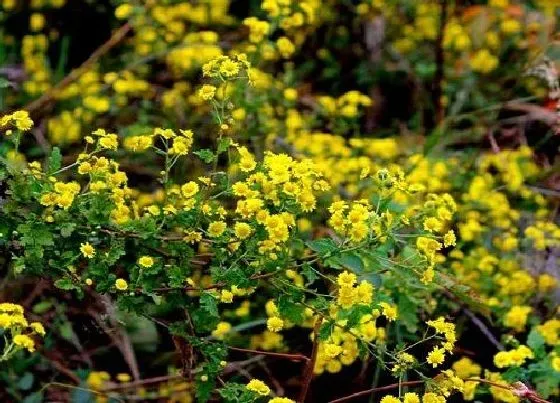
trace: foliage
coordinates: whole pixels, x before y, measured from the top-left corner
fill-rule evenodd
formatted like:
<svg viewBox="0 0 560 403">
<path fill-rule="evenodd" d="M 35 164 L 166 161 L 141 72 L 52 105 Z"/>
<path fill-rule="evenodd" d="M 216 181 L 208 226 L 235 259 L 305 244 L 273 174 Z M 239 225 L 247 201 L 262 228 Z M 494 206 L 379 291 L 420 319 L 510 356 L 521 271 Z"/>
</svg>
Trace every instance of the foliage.
<svg viewBox="0 0 560 403">
<path fill-rule="evenodd" d="M 16 285 L 0 292 L 1 299 L 24 302 L 0 304 L 0 329 L 4 336 L 0 381 L 10 385 L 6 397 L 42 402 L 46 391 L 67 388 L 64 400 L 149 399 L 282 403 L 305 400 L 312 378 L 340 376 L 364 362 L 374 381 L 394 379 L 396 390 L 380 398 L 383 403 L 441 402 L 457 392 L 467 401 L 489 393 L 497 401 L 510 402 L 558 395 L 560 380 L 560 325 L 554 293 L 558 280 L 547 271 L 560 245 L 560 229 L 556 223 L 557 193 L 543 188 L 551 170 L 534 156 L 540 147 L 518 144 L 488 152 L 477 142 L 490 130 L 490 142 L 505 101 L 520 97 L 526 102 L 553 96 L 554 78 L 522 75 L 544 51 L 556 21 L 548 4 L 526 4 L 497 0 L 475 6 L 430 2 L 265 1 L 244 7 L 228 1 L 118 1 L 100 14 L 118 30 L 80 67 L 70 70 L 68 37 L 55 32 L 45 16 L 68 9 L 64 1 L 32 1 L 29 5 L 3 0 L 1 62 L 21 61 L 25 75 L 19 90 L 1 85 L 0 178 L 5 189 L 0 204 L 0 237 L 4 282 Z M 80 319 L 75 306 L 91 317 L 122 356 L 125 370 L 109 364 L 63 367 L 55 355 L 70 347 L 85 357 Z M 297 387 L 280 398 L 276 381 L 265 383 L 230 358 L 241 352 L 301 363 Z M 392 91 L 413 81 L 416 94 L 405 91 L 397 102 L 373 89 L 387 87 Z M 142 350 L 156 366 L 168 368 L 163 377 L 137 365 Z M 11 22 L 23 15 L 29 18 L 29 34 L 12 33 Z M 470 359 L 463 355 L 473 333 L 485 337 Z M 555 130 L 555 114 L 541 107 L 550 134 Z M 75 385 L 54 381 L 44 373 L 67 376 Z M 28 300 L 22 289 L 41 278 Z M 34 322 L 28 325 L 23 312 L 31 306 Z"/>
</svg>

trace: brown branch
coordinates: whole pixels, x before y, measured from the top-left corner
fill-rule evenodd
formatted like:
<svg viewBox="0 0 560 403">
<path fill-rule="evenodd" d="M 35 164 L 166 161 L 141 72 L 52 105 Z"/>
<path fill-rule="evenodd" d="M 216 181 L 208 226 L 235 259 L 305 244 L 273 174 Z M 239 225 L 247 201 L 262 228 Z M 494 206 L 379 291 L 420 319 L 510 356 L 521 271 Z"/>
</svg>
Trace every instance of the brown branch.
<svg viewBox="0 0 560 403">
<path fill-rule="evenodd" d="M 63 374 L 70 379 L 77 385 L 81 384 L 81 379 L 76 375 L 69 369 L 67 368 L 58 361 L 52 357 L 50 356 L 45 352 L 44 355 L 53 367 L 59 372 Z"/>
<path fill-rule="evenodd" d="M 126 389 L 131 389 L 136 388 L 140 386 L 151 384 L 164 382 L 176 380 L 184 378 L 179 373 L 174 375 L 160 376 L 146 379 L 129 382 L 124 383 L 104 389 L 104 392 L 114 391 Z"/>
<path fill-rule="evenodd" d="M 372 388 L 358 392 L 352 394 L 338 399 L 332 400 L 328 403 L 336 403 L 348 401 L 360 397 L 369 395 L 374 392 L 396 389 L 400 386 L 414 386 L 426 383 L 423 381 L 409 381 L 407 382 L 395 383 L 388 385 L 382 387 Z"/>
<path fill-rule="evenodd" d="M 126 329 L 121 326 L 116 316 L 115 308 L 109 297 L 105 295 L 99 295 L 98 297 L 100 301 L 105 307 L 109 322 L 116 332 L 114 334 L 109 327 L 105 324 L 103 319 L 98 315 L 93 315 L 97 322 L 103 329 L 108 336 L 112 339 L 114 343 L 121 353 L 131 372 L 134 379 L 139 381 L 140 377 L 140 373 L 132 343 Z"/>
<path fill-rule="evenodd" d="M 466 378 L 464 381 L 483 383 L 499 388 L 510 391 L 517 396 L 526 398 L 535 403 L 552 403 L 543 399 L 536 394 L 536 392 L 528 388 L 523 383 L 518 383 L 521 385 L 506 385 L 480 378 Z M 397 383 L 395 383 L 381 387 L 373 388 L 357 392 L 347 396 L 338 399 L 332 400 L 328 403 L 338 403 L 348 401 L 360 397 L 369 395 L 374 392 L 396 389 L 405 386 L 416 386 L 428 382 L 423 380 L 418 380 L 416 381 L 412 381 Z"/>
<path fill-rule="evenodd" d="M 505 350 L 504 346 L 496 339 L 488 327 L 472 312 L 467 308 L 463 306 L 463 311 L 469 318 L 479 329 L 496 348 L 501 351 Z"/>
<path fill-rule="evenodd" d="M 89 58 L 84 61 L 80 66 L 72 71 L 48 91 L 43 94 L 42 96 L 26 105 L 24 109 L 33 114 L 52 101 L 60 91 L 76 80 L 98 61 L 103 56 L 107 53 L 114 47 L 122 41 L 132 28 L 130 24 L 126 23 L 114 32 L 111 37 L 91 54 Z"/>
<path fill-rule="evenodd" d="M 297 401 L 300 403 L 304 403 L 313 377 L 315 364 L 317 356 L 318 346 L 318 335 L 321 324 L 321 320 L 317 317 L 313 330 L 313 345 L 312 349 L 311 358 L 307 362 L 307 364 L 304 370 L 302 385 L 302 387 Z"/>
<path fill-rule="evenodd" d="M 218 289 L 228 286 L 224 283 L 217 283 L 206 286 L 202 287 L 164 287 L 154 288 L 153 291 L 160 291 L 158 292 L 167 291 L 173 291 L 182 290 L 186 292 L 191 291 L 201 291 L 214 289 Z M 270 277 L 276 274 L 276 271 L 271 273 L 267 273 L 258 275 L 254 275 L 249 278 L 252 280 L 264 279 Z M 137 290 L 140 291 L 142 290 Z"/>
<path fill-rule="evenodd" d="M 229 350 L 247 353 L 251 354 L 255 354 L 268 356 L 295 361 L 304 361 L 308 362 L 312 360 L 309 358 L 302 354 L 297 354 L 281 353 L 265 351 L 248 349 L 233 347 L 228 347 Z"/>
</svg>

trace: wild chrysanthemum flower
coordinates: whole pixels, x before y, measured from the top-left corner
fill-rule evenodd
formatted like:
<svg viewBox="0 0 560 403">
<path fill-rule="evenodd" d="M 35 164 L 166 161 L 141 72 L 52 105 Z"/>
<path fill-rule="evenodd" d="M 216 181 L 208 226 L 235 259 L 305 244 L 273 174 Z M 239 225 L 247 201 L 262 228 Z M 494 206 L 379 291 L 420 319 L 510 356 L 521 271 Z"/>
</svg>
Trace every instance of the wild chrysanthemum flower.
<svg viewBox="0 0 560 403">
<path fill-rule="evenodd" d="M 81 243 L 80 250 L 83 256 L 90 259 L 94 257 L 95 253 L 95 250 L 93 246 L 88 242 L 84 243 Z"/>
</svg>

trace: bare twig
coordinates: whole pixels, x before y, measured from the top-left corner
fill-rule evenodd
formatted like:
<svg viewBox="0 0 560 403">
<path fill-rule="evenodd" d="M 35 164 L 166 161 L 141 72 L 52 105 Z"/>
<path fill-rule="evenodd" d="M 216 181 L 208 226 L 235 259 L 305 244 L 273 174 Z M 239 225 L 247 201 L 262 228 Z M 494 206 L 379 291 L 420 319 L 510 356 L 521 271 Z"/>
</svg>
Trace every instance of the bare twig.
<svg viewBox="0 0 560 403">
<path fill-rule="evenodd" d="M 467 378 L 463 381 L 475 382 L 487 384 L 497 388 L 507 390 L 520 397 L 523 397 L 535 403 L 552 403 L 538 396 L 536 392 L 528 388 L 520 382 L 517 382 L 512 385 L 506 385 L 480 378 Z M 364 396 L 366 396 L 374 392 L 396 389 L 405 386 L 414 386 L 421 385 L 427 382 L 429 380 L 418 380 L 416 381 L 412 381 L 395 383 L 381 387 L 373 388 L 357 392 L 347 396 L 338 399 L 332 400 L 328 403 L 339 403 L 349 401 Z"/>
<path fill-rule="evenodd" d="M 317 318 L 312 332 L 313 338 L 313 345 L 312 349 L 311 358 L 307 360 L 307 364 L 304 371 L 301 390 L 297 401 L 300 403 L 304 403 L 313 377 L 315 364 L 317 356 L 318 346 L 318 335 L 321 324 L 321 320 Z"/>
<path fill-rule="evenodd" d="M 463 306 L 463 311 L 495 347 L 502 351 L 504 350 L 504 346 L 497 340 L 485 324 L 472 312 L 467 308 Z"/>
<path fill-rule="evenodd" d="M 98 296 L 105 306 L 107 314 L 111 324 L 117 332 L 117 335 L 113 334 L 107 327 L 101 318 L 96 317 L 97 322 L 103 327 L 105 331 L 113 340 L 128 365 L 134 379 L 139 381 L 140 377 L 140 373 L 133 347 L 129 337 L 127 331 L 119 325 L 114 307 L 110 299 L 105 295 Z"/>
<path fill-rule="evenodd" d="M 424 381 L 409 381 L 405 382 L 395 383 L 381 387 L 373 388 L 353 393 L 353 394 L 337 399 L 331 401 L 328 403 L 337 403 L 352 400 L 359 397 L 366 396 L 374 392 L 389 390 L 396 389 L 400 387 L 409 386 L 413 386 L 423 384 L 426 382 Z"/>
<path fill-rule="evenodd" d="M 184 378 L 179 374 L 172 375 L 160 376 L 146 379 L 123 383 L 104 389 L 105 392 L 121 390 L 130 389 L 134 389 L 138 387 L 146 385 L 159 383 L 181 379 Z"/>
<path fill-rule="evenodd" d="M 279 353 L 266 351 L 246 349 L 242 348 L 232 347 L 228 347 L 229 350 L 234 351 L 245 352 L 245 353 L 262 355 L 291 360 L 294 361 L 305 361 L 309 362 L 311 360 L 304 355 L 300 354 Z"/>
</svg>

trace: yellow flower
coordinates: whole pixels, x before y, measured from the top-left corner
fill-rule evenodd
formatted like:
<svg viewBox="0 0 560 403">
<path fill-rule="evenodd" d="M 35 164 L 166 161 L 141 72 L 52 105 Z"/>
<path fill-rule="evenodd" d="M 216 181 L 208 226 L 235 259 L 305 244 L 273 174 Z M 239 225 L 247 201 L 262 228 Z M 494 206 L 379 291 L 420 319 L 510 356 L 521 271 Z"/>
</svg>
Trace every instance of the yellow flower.
<svg viewBox="0 0 560 403">
<path fill-rule="evenodd" d="M 556 356 L 552 359 L 551 364 L 552 367 L 555 371 L 560 372 L 560 357 Z"/>
<path fill-rule="evenodd" d="M 143 256 L 138 259 L 138 264 L 142 266 L 147 268 L 152 267 L 154 263 L 154 259 L 152 257 L 148 256 Z"/>
<path fill-rule="evenodd" d="M 115 282 L 115 287 L 119 290 L 123 291 L 128 289 L 128 285 L 127 281 L 121 278 L 118 278 Z"/>
<path fill-rule="evenodd" d="M 230 323 L 226 322 L 220 322 L 212 333 L 212 337 L 213 336 L 221 341 L 227 333 L 229 333 L 232 327 Z"/>
<path fill-rule="evenodd" d="M 213 98 L 214 98 L 216 90 L 215 86 L 204 84 L 200 89 L 198 93 L 201 98 L 205 100 L 209 100 Z"/>
<path fill-rule="evenodd" d="M 521 306 L 515 305 L 517 306 L 512 306 L 510 310 L 506 314 L 504 318 L 504 325 L 513 329 L 519 332 L 524 329 L 527 321 L 528 316 L 532 309 L 528 306 Z"/>
<path fill-rule="evenodd" d="M 472 70 L 477 72 L 484 73 L 488 73 L 496 69 L 499 63 L 498 58 L 490 53 L 488 49 L 481 49 L 471 58 L 470 63 Z"/>
<path fill-rule="evenodd" d="M 380 401 L 380 403 L 400 403 L 399 397 L 398 399 L 397 397 L 390 395 L 385 395 Z"/>
<path fill-rule="evenodd" d="M 228 77 L 232 77 L 238 74 L 240 69 L 240 67 L 238 63 L 228 58 L 221 63 L 219 71 L 223 76 Z"/>
<path fill-rule="evenodd" d="M 131 380 L 131 376 L 127 373 L 118 373 L 116 377 L 119 382 L 128 382 Z"/>
<path fill-rule="evenodd" d="M 443 363 L 445 358 L 445 349 L 435 347 L 428 355 L 427 358 L 427 362 L 433 366 L 434 368 Z"/>
<path fill-rule="evenodd" d="M 81 243 L 80 250 L 83 256 L 90 259 L 94 257 L 95 253 L 95 250 L 93 246 L 88 242 L 84 243 Z"/>
<path fill-rule="evenodd" d="M 445 397 L 432 392 L 428 392 L 423 395 L 422 399 L 422 403 L 445 403 L 446 401 Z"/>
<path fill-rule="evenodd" d="M 344 287 L 352 287 L 356 283 L 357 279 L 356 275 L 345 270 L 345 271 L 338 275 L 337 282 L 339 286 Z"/>
<path fill-rule="evenodd" d="M 33 13 L 30 18 L 30 29 L 35 32 L 42 30 L 45 24 L 45 18 L 43 14 L 37 13 Z"/>
<path fill-rule="evenodd" d="M 275 397 L 271 399 L 270 399 L 268 403 L 295 403 L 295 401 L 291 399 L 284 397 Z"/>
<path fill-rule="evenodd" d="M 115 10 L 115 17 L 118 19 L 124 19 L 128 18 L 131 14 L 133 10 L 133 6 L 130 4 L 126 4 L 126 3 L 118 6 Z"/>
<path fill-rule="evenodd" d="M 19 334 L 14 336 L 13 340 L 14 344 L 20 347 L 24 348 L 30 352 L 31 352 L 35 351 L 34 342 L 30 337 L 26 335 Z"/>
<path fill-rule="evenodd" d="M 30 325 L 30 326 L 33 331 L 34 332 L 42 336 L 46 335 L 45 334 L 45 330 L 42 324 L 38 322 L 32 322 Z"/>
<path fill-rule="evenodd" d="M 324 346 L 324 353 L 328 358 L 332 359 L 336 357 L 340 354 L 341 354 L 343 350 L 341 346 L 331 343 L 325 343 Z"/>
<path fill-rule="evenodd" d="M 253 379 L 246 385 L 246 389 L 247 389 L 256 393 L 262 396 L 268 396 L 270 393 L 270 388 L 263 382 L 257 379 Z"/>
<path fill-rule="evenodd" d="M 251 235 L 252 231 L 252 229 L 250 225 L 244 222 L 237 222 L 234 227 L 235 234 L 237 238 L 243 240 L 247 238 Z"/>
<path fill-rule="evenodd" d="M 225 222 L 221 221 L 215 221 L 210 223 L 208 229 L 208 233 L 210 237 L 218 237 L 222 235 L 225 230 L 227 226 Z"/>
<path fill-rule="evenodd" d="M 220 301 L 223 303 L 230 303 L 233 301 L 233 297 L 234 295 L 231 291 L 227 290 L 222 290 L 220 293 Z"/>
<path fill-rule="evenodd" d="M 444 236 L 444 245 L 445 247 L 454 246 L 456 245 L 456 237 L 454 232 L 452 231 L 454 230 L 449 230 Z"/>
<path fill-rule="evenodd" d="M 289 58 L 295 51 L 295 47 L 294 45 L 287 37 L 283 36 L 278 39 L 276 43 L 277 46 L 279 51 L 283 58 Z"/>
<path fill-rule="evenodd" d="M 433 217 L 429 217 L 424 221 L 423 225 L 424 229 L 430 232 L 440 232 L 443 226 L 441 222 L 437 218 Z"/>
<path fill-rule="evenodd" d="M 403 399 L 403 403 L 420 403 L 420 399 L 418 395 L 416 393 L 410 392 L 406 392 Z"/>
<path fill-rule="evenodd" d="M 398 313 L 397 308 L 396 306 L 392 306 L 389 304 L 385 302 L 381 302 L 380 305 L 382 307 L 383 315 L 386 316 L 387 320 L 392 321 L 396 320 Z"/>
<path fill-rule="evenodd" d="M 284 322 L 280 317 L 276 316 L 271 316 L 267 321 L 267 326 L 268 330 L 273 332 L 277 332 L 281 331 L 284 325 Z"/>
</svg>

